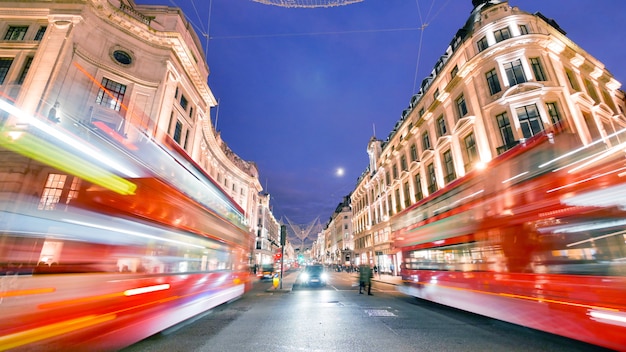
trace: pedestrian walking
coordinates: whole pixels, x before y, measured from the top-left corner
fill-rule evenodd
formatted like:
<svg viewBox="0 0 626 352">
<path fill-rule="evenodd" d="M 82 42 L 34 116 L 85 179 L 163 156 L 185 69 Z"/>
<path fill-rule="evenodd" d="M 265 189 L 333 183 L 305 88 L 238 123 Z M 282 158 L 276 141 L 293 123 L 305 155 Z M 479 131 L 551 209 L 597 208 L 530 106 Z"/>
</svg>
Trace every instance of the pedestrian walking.
<svg viewBox="0 0 626 352">
<path fill-rule="evenodd" d="M 369 265 L 362 264 L 359 268 L 359 293 L 363 295 L 363 289 L 364 291 L 367 287 L 367 291 L 368 295 L 372 295 L 371 290 L 371 280 L 373 277 L 373 273 Z"/>
</svg>

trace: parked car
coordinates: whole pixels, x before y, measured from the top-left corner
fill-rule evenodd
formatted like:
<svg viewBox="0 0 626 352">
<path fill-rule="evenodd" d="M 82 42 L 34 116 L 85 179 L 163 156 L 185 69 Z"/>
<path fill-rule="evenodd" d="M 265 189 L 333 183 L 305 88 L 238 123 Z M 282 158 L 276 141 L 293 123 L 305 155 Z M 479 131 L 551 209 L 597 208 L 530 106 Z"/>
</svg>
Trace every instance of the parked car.
<svg viewBox="0 0 626 352">
<path fill-rule="evenodd" d="M 324 286 L 328 283 L 328 274 L 324 266 L 320 264 L 315 264 L 306 266 L 300 273 L 297 279 L 297 284 L 305 286 L 314 286 L 312 285 Z"/>
</svg>

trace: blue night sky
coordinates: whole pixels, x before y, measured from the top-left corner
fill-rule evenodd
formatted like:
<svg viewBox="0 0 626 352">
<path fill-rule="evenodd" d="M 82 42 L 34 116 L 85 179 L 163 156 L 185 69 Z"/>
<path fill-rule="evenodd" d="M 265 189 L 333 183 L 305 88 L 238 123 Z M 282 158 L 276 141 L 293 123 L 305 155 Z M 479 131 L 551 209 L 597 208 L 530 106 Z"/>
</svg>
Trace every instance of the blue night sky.
<svg viewBox="0 0 626 352">
<path fill-rule="evenodd" d="M 208 83 L 219 103 L 219 109 L 213 109 L 212 118 L 226 143 L 243 159 L 255 162 L 259 168 L 261 184 L 271 195 L 274 214 L 279 220 L 286 216 L 294 223 L 307 224 L 318 218 L 325 225 L 338 204 L 355 187 L 357 179 L 368 166 L 366 147 L 374 132 L 379 139 L 386 139 L 411 97 L 468 18 L 472 8 L 472 0 L 368 0 L 348 6 L 315 9 L 283 8 L 245 0 L 136 0 L 137 4 L 167 5 L 182 8 L 205 46 L 210 74 Z M 548 18 L 553 18 L 575 43 L 602 62 L 618 81 L 626 83 L 626 45 L 622 42 L 626 20 L 626 0 L 510 0 L 509 4 L 531 13 L 540 12 Z M 346 171 L 342 176 L 337 173 L 340 168 Z"/>
</svg>

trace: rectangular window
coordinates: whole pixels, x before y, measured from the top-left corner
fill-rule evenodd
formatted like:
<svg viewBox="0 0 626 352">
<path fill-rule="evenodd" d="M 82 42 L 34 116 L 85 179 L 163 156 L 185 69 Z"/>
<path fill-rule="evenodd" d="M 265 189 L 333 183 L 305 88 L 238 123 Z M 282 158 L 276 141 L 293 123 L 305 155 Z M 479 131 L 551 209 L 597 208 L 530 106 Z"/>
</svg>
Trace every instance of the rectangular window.
<svg viewBox="0 0 626 352">
<path fill-rule="evenodd" d="M 494 31 L 494 35 L 496 43 L 500 42 L 507 39 L 511 38 L 510 32 L 508 27 L 507 27 Z"/>
<path fill-rule="evenodd" d="M 512 86 L 523 83 L 527 81 L 526 79 L 520 59 L 504 64 L 503 66 L 509 82 L 509 85 Z"/>
<path fill-rule="evenodd" d="M 552 124 L 556 130 L 563 130 L 565 126 L 564 126 L 561 115 L 559 112 L 557 104 L 554 102 L 548 102 L 546 104 L 550 118 L 550 120 Z"/>
<path fill-rule="evenodd" d="M 6 34 L 5 35 L 4 40 L 15 41 L 19 41 L 24 40 L 25 35 L 28 29 L 28 26 L 9 26 L 9 27 Z"/>
<path fill-rule="evenodd" d="M 513 147 L 516 143 L 507 113 L 505 112 L 496 116 L 497 121 L 504 148 L 505 149 L 501 151 L 505 151 Z"/>
<path fill-rule="evenodd" d="M 486 37 L 483 37 L 477 41 L 477 43 L 478 51 L 480 52 L 488 48 L 488 42 Z"/>
<path fill-rule="evenodd" d="M 103 78 L 100 87 L 96 100 L 97 104 L 109 107 L 111 109 L 116 111 L 120 111 L 122 103 L 125 93 L 126 89 L 126 85 L 110 80 L 106 78 Z"/>
<path fill-rule="evenodd" d="M 594 85 L 593 84 L 588 78 L 585 78 L 584 81 L 587 92 L 592 99 L 597 104 L 600 102 L 599 99 L 597 92 Z"/>
<path fill-rule="evenodd" d="M 30 56 L 26 58 L 25 62 L 19 77 L 18 76 L 17 84 L 23 84 L 23 83 L 33 61 L 33 57 L 30 57 Z"/>
<path fill-rule="evenodd" d="M 411 161 L 417 161 L 418 157 L 418 153 L 416 144 L 412 144 L 410 148 Z"/>
<path fill-rule="evenodd" d="M 467 166 L 466 167 L 468 170 L 472 168 L 474 163 L 478 160 L 478 156 L 476 144 L 474 136 L 475 134 L 471 133 L 463 139 L 465 148 L 466 162 Z"/>
<path fill-rule="evenodd" d="M 529 30 L 527 25 L 523 24 L 522 24 L 520 25 L 519 26 L 519 30 L 521 35 L 525 35 L 529 34 Z"/>
<path fill-rule="evenodd" d="M 447 128 L 445 120 L 444 115 L 441 115 L 437 120 L 437 137 L 439 137 L 443 136 L 447 134 Z"/>
<path fill-rule="evenodd" d="M 435 101 L 436 99 L 437 101 L 437 99 L 439 95 L 440 94 L 439 89 L 436 89 L 433 95 Z"/>
<path fill-rule="evenodd" d="M 389 186 L 391 183 L 390 173 L 387 170 L 386 175 L 386 184 Z"/>
<path fill-rule="evenodd" d="M 404 206 L 405 208 L 409 206 L 410 204 L 410 189 L 409 182 L 405 182 L 404 187 Z"/>
<path fill-rule="evenodd" d="M 486 78 L 489 88 L 491 96 L 501 91 L 501 89 L 497 74 L 495 69 L 492 69 L 486 73 Z"/>
<path fill-rule="evenodd" d="M 188 129 L 187 128 L 185 135 L 184 146 L 182 147 L 186 150 L 187 150 L 189 139 L 190 130 Z"/>
<path fill-rule="evenodd" d="M 428 180 L 427 178 L 428 184 L 428 190 L 429 194 L 431 194 L 437 191 L 437 187 L 435 170 L 434 165 L 435 164 L 431 163 L 427 166 Z"/>
<path fill-rule="evenodd" d="M 0 58 L 0 84 L 4 84 L 4 82 L 12 64 L 14 60 L 13 58 Z"/>
<path fill-rule="evenodd" d="M 531 65 L 536 81 L 545 81 L 547 80 L 543 69 L 539 58 L 537 57 L 535 58 L 530 58 Z"/>
<path fill-rule="evenodd" d="M 445 175 L 444 174 L 444 179 L 447 184 L 455 179 L 456 179 L 456 175 L 454 167 L 453 159 L 452 155 L 451 150 L 448 150 L 443 153 L 443 163 Z"/>
<path fill-rule="evenodd" d="M 34 38 L 35 41 L 40 41 L 42 40 L 45 33 L 47 29 L 47 26 L 41 26 L 38 30 Z"/>
<path fill-rule="evenodd" d="M 184 95 L 181 95 L 180 102 L 180 104 L 183 109 L 183 110 L 187 111 L 188 103 L 188 101 Z"/>
<path fill-rule="evenodd" d="M 463 95 L 462 95 L 456 99 L 456 102 L 457 110 L 459 118 L 461 118 L 467 115 L 468 111 L 465 100 Z"/>
<path fill-rule="evenodd" d="M 540 118 L 536 105 L 532 104 L 518 108 L 516 110 L 517 115 L 524 138 L 529 138 L 544 130 L 543 129 L 543 125 Z"/>
<path fill-rule="evenodd" d="M 422 135 L 422 137 L 423 149 L 426 150 L 432 149 L 431 146 L 429 135 L 428 131 L 425 131 Z"/>
<path fill-rule="evenodd" d="M 458 70 L 459 70 L 457 65 L 455 65 L 452 69 L 450 73 L 451 77 L 452 78 L 456 77 L 457 73 L 458 75 Z"/>
<path fill-rule="evenodd" d="M 56 206 L 60 201 L 63 191 L 67 177 L 67 175 L 57 174 L 49 174 L 46 183 L 39 201 L 38 210 L 54 210 Z"/>
<path fill-rule="evenodd" d="M 174 132 L 173 138 L 179 145 L 181 142 L 181 141 L 183 125 L 181 121 L 177 121 L 176 124 Z"/>
<path fill-rule="evenodd" d="M 419 116 L 420 118 L 423 117 L 423 116 L 425 112 L 424 108 L 421 108 L 419 111 Z"/>
<path fill-rule="evenodd" d="M 399 188 L 398 190 L 397 188 L 395 191 L 395 197 L 396 213 L 399 213 L 401 210 L 400 191 Z"/>
<path fill-rule="evenodd" d="M 604 89 L 601 91 L 604 102 L 608 105 L 615 114 L 617 114 L 617 111 L 616 106 L 610 94 Z"/>
<path fill-rule="evenodd" d="M 398 178 L 398 169 L 396 164 L 394 162 L 394 165 L 392 167 L 393 178 L 396 179 Z"/>
<path fill-rule="evenodd" d="M 415 187 L 415 197 L 417 201 L 418 201 L 424 198 L 423 192 L 422 190 L 422 186 L 420 174 L 416 174 L 414 179 Z"/>
<path fill-rule="evenodd" d="M 580 86 L 579 86 L 577 78 L 571 70 L 567 68 L 565 68 L 565 72 L 569 82 L 571 88 L 575 91 L 580 91 Z"/>
<path fill-rule="evenodd" d="M 401 158 L 401 169 L 402 171 L 406 171 L 408 168 L 407 159 L 405 155 L 402 155 Z"/>
</svg>

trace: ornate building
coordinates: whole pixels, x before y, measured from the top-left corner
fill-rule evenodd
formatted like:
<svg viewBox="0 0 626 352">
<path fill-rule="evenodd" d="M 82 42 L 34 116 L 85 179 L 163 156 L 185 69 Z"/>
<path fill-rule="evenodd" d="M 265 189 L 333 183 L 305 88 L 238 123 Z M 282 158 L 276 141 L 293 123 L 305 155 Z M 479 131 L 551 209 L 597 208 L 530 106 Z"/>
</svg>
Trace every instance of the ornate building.
<svg viewBox="0 0 626 352">
<path fill-rule="evenodd" d="M 395 224 L 405 209 L 427 201 L 427 197 L 443 189 L 454 187 L 455 181 L 534 136 L 555 133 L 569 133 L 578 136 L 581 146 L 602 138 L 608 146 L 616 143 L 613 133 L 626 127 L 625 96 L 620 84 L 600 62 L 569 39 L 556 22 L 539 13 L 531 14 L 498 0 L 473 0 L 474 8 L 466 23 L 456 34 L 428 77 L 423 80 L 419 92 L 414 95 L 386 140 L 371 139 L 367 149 L 371 163 L 359 179 L 351 198 L 356 253 L 365 261 L 385 267 L 397 264 L 401 261 L 393 247 L 393 229 L 410 224 Z"/>
<path fill-rule="evenodd" d="M 258 195 L 261 190 L 256 165 L 241 159 L 223 142 L 211 123 L 210 109 L 216 106 L 216 101 L 207 82 L 209 71 L 199 39 L 179 9 L 166 6 L 137 5 L 131 0 L 80 0 L 76 1 L 3 1 L 0 9 L 0 93 L 25 112 L 56 123 L 58 127 L 80 134 L 85 129 L 97 129 L 122 142 L 147 138 L 168 146 L 171 152 L 200 166 L 213 180 L 216 186 L 239 205 L 243 219 L 238 219 L 248 228 L 251 244 L 255 236 L 258 212 Z M 3 125 L 10 126 L 12 122 L 6 115 L 1 117 Z"/>
</svg>

